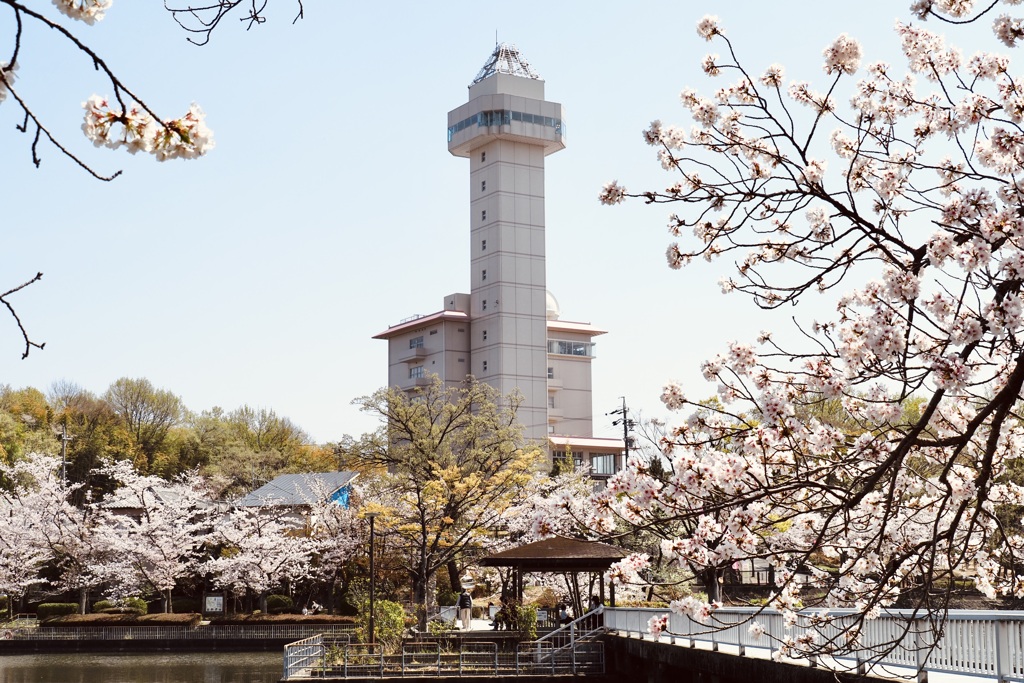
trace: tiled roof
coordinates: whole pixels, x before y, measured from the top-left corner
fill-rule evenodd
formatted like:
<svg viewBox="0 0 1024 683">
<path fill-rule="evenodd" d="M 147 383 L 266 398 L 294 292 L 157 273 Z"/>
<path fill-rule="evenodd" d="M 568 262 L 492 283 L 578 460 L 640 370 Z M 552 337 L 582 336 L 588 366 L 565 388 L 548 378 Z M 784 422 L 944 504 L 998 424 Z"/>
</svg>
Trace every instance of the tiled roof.
<svg viewBox="0 0 1024 683">
<path fill-rule="evenodd" d="M 343 487 L 351 483 L 357 475 L 355 471 L 290 474 L 282 475 L 248 494 L 235 503 L 239 506 L 304 506 L 329 497 Z"/>
</svg>

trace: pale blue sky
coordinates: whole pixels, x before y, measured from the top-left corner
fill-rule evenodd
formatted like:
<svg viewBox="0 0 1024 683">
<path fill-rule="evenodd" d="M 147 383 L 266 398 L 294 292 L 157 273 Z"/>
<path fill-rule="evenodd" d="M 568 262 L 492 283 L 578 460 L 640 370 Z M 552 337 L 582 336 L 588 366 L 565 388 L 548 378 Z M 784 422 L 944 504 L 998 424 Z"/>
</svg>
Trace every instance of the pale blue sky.
<svg viewBox="0 0 1024 683">
<path fill-rule="evenodd" d="M 80 132 L 83 99 L 112 92 L 82 56 L 35 26 L 26 25 L 17 85 L 53 132 L 99 171 L 125 170 L 112 184 L 94 181 L 44 143 L 42 168 L 30 165 L 30 138 L 13 130 L 22 117 L 9 100 L 0 106 L 1 288 L 20 283 L 41 269 L 45 279 L 13 299 L 34 339 L 47 345 L 22 362 L 18 333 L 6 317 L 0 319 L 0 382 L 43 389 L 62 377 L 100 394 L 119 376 L 143 377 L 180 395 L 192 410 L 249 405 L 273 408 L 323 443 L 376 427 L 349 403 L 386 383 L 386 343 L 370 337 L 411 314 L 437 311 L 445 294 L 468 290 L 468 166 L 446 151 L 446 112 L 466 101 L 466 88 L 499 40 L 515 43 L 546 82 L 546 97 L 567 107 L 568 147 L 547 160 L 548 283 L 567 320 L 590 322 L 610 332 L 599 338 L 594 369 L 595 434 L 619 434 L 601 414 L 618 407 L 621 396 L 647 416 L 664 415 L 658 397 L 666 380 L 681 380 L 693 397 L 714 393 L 699 376 L 699 363 L 736 337 L 748 341 L 773 323 L 739 298 L 722 298 L 717 283 L 727 264 L 697 265 L 678 273 L 664 265 L 666 207 L 600 207 L 596 197 L 603 183 L 616 178 L 633 190 L 671 184 L 639 134 L 653 118 L 690 124 L 676 97 L 686 85 L 707 93 L 720 86 L 698 70 L 703 54 L 724 49 L 701 41 L 693 27 L 704 13 L 716 13 L 754 72 L 780 61 L 790 77 L 823 82 L 821 50 L 843 30 L 866 42 L 866 58 L 902 64 L 892 26 L 895 17 L 907 18 L 909 0 L 830 2 L 678 2 L 358 3 L 306 0 L 306 18 L 292 26 L 292 0 L 271 0 L 266 24 L 247 32 L 237 18 L 228 19 L 205 48 L 192 46 L 156 0 L 117 0 L 105 20 L 93 27 L 68 23 L 141 97 L 165 116 L 180 116 L 194 100 L 205 109 L 218 146 L 205 160 L 163 162 L 92 147 Z M 0 10 L 0 59 L 5 59 L 13 22 Z M 441 240 L 457 246 L 445 254 L 427 246 Z"/>
</svg>

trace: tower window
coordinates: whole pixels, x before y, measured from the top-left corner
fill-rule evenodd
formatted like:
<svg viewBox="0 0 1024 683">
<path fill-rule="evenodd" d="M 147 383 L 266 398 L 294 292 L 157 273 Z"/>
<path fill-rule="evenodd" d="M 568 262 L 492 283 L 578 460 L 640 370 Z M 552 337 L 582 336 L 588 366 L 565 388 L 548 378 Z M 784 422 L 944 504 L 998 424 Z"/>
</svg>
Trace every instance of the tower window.
<svg viewBox="0 0 1024 683">
<path fill-rule="evenodd" d="M 486 300 L 482 300 L 482 310 L 487 310 L 487 300 L 485 299 Z"/>
<path fill-rule="evenodd" d="M 553 367 L 548 367 L 547 370 L 547 378 L 550 379 L 554 379 L 555 376 Z"/>
<path fill-rule="evenodd" d="M 488 270 L 484 269 L 481 272 L 481 280 L 486 282 L 487 278 L 487 271 Z"/>
<path fill-rule="evenodd" d="M 486 151 L 482 151 L 481 154 L 481 162 L 485 162 L 486 160 Z"/>
<path fill-rule="evenodd" d="M 487 241 L 488 240 L 484 239 L 482 240 L 481 241 L 481 249 L 482 251 L 487 249 Z"/>
<path fill-rule="evenodd" d="M 414 379 L 421 378 L 425 377 L 425 370 L 424 366 L 415 366 L 410 368 L 409 373 L 410 379 Z"/>
<path fill-rule="evenodd" d="M 548 400 L 549 408 L 555 409 L 555 398 L 553 395 L 548 397 Z"/>
<path fill-rule="evenodd" d="M 488 339 L 488 334 L 487 330 L 483 330 L 482 333 L 482 340 L 485 341 Z"/>
<path fill-rule="evenodd" d="M 482 180 L 481 183 L 481 192 L 486 191 L 486 180 Z"/>
<path fill-rule="evenodd" d="M 488 363 L 485 359 L 482 363 L 482 369 L 484 373 L 486 373 L 488 369 Z"/>
<path fill-rule="evenodd" d="M 409 340 L 409 349 L 422 348 L 424 345 L 424 336 L 420 335 Z"/>
<path fill-rule="evenodd" d="M 482 221 L 486 221 L 487 217 L 487 213 L 486 210 L 482 210 L 481 213 L 481 219 Z"/>
</svg>

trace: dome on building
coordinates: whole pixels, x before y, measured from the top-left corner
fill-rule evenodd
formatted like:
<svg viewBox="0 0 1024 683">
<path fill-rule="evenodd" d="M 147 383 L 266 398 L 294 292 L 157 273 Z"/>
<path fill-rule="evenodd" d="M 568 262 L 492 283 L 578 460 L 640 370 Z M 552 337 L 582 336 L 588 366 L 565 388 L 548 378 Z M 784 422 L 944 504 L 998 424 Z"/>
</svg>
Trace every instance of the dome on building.
<svg viewBox="0 0 1024 683">
<path fill-rule="evenodd" d="M 558 320 L 560 316 L 560 308 L 556 298 L 555 298 L 550 291 L 546 291 L 546 316 L 547 320 Z"/>
</svg>

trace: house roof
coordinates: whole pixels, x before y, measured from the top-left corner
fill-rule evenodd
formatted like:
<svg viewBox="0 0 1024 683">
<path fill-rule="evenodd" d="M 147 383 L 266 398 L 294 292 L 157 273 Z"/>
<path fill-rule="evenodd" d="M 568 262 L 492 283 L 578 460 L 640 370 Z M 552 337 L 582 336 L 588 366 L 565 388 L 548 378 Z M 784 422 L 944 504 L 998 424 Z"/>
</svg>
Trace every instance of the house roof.
<svg viewBox="0 0 1024 683">
<path fill-rule="evenodd" d="M 469 320 L 469 315 L 463 311 L 444 310 L 434 313 L 416 316 L 390 327 L 386 330 L 373 336 L 373 339 L 387 339 L 398 334 L 439 321 L 450 320 L 464 322 Z"/>
<path fill-rule="evenodd" d="M 330 497 L 340 489 L 350 484 L 356 477 L 358 473 L 350 471 L 335 472 L 290 474 L 281 475 L 235 502 L 237 506 L 279 507 L 302 506 Z"/>
<path fill-rule="evenodd" d="M 553 537 L 500 552 L 482 559 L 480 563 L 484 566 L 496 566 L 515 567 L 527 572 L 604 571 L 612 564 L 624 558 L 627 554 L 623 549 L 600 542 L 557 537 Z"/>
</svg>

